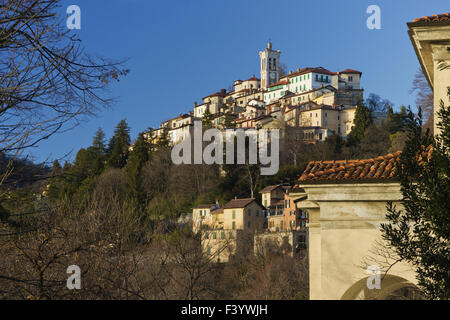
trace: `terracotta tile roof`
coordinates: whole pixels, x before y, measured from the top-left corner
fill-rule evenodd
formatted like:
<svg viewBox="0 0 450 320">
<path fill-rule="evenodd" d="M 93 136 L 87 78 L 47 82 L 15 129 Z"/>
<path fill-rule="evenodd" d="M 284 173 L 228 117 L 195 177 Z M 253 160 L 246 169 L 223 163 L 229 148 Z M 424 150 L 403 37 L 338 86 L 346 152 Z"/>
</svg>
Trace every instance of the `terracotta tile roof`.
<svg viewBox="0 0 450 320">
<path fill-rule="evenodd" d="M 428 162 L 431 160 L 432 154 L 434 150 L 432 145 L 427 146 L 429 147 L 422 146 L 422 150 L 417 154 L 417 158 L 416 158 L 419 165 L 424 165 L 426 159 L 427 163 Z"/>
<path fill-rule="evenodd" d="M 361 160 L 323 161 L 312 161 L 308 163 L 307 167 L 299 179 L 302 182 L 315 182 L 348 181 L 367 181 L 373 180 L 377 181 L 395 179 L 396 177 L 396 162 L 398 161 L 401 151 L 376 158 Z"/>
<path fill-rule="evenodd" d="M 209 95 L 202 98 L 203 99 L 210 97 L 221 96 L 219 97 L 224 97 L 226 96 L 226 92 L 223 90 L 218 92 L 217 92 Z"/>
<path fill-rule="evenodd" d="M 347 69 L 339 72 L 340 73 L 348 74 L 347 73 L 351 74 L 354 73 L 352 74 L 356 73 L 361 74 L 363 73 L 357 70 L 351 69 Z"/>
<path fill-rule="evenodd" d="M 275 189 L 281 186 L 279 185 L 274 185 L 270 186 L 267 186 L 260 191 L 259 193 L 263 193 L 270 192 Z"/>
<path fill-rule="evenodd" d="M 252 76 L 252 77 L 246 80 L 247 81 L 260 81 L 260 79 L 255 77 L 255 75 Z"/>
<path fill-rule="evenodd" d="M 285 191 L 291 188 L 291 187 L 287 185 L 283 185 L 277 184 L 279 185 L 275 185 L 267 186 L 260 191 L 259 193 L 263 193 L 270 192 L 276 189 L 281 187 L 284 191 Z"/>
<path fill-rule="evenodd" d="M 234 199 L 230 200 L 227 204 L 225 204 L 223 208 L 225 209 L 236 208 L 244 208 L 248 205 L 257 200 L 254 198 L 245 198 L 241 199 Z"/>
<path fill-rule="evenodd" d="M 412 21 L 413 23 L 420 22 L 432 22 L 449 21 L 450 19 L 450 13 L 444 13 L 442 14 L 437 14 L 430 16 L 424 16 L 420 18 L 418 18 Z"/>
<path fill-rule="evenodd" d="M 334 72 L 333 72 L 322 67 L 305 67 L 303 68 L 291 73 L 284 76 L 281 78 L 285 78 L 287 77 L 289 78 L 313 72 L 323 74 L 331 75 L 335 75 L 338 73 Z"/>
<path fill-rule="evenodd" d="M 274 87 L 280 85 L 285 85 L 289 84 L 289 81 L 287 80 L 283 80 L 279 81 L 269 86 L 268 88 Z"/>
</svg>

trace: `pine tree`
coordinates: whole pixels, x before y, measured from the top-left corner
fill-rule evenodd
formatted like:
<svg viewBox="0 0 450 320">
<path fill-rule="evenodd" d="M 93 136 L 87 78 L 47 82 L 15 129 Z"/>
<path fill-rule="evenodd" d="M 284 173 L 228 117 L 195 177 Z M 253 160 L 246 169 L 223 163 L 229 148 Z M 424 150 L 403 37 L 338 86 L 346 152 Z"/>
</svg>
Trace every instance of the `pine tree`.
<svg viewBox="0 0 450 320">
<path fill-rule="evenodd" d="M 364 136 L 365 130 L 369 127 L 372 122 L 371 111 L 366 107 L 362 101 L 358 105 L 355 113 L 355 117 L 353 122 L 354 124 L 348 136 L 348 141 L 349 145 L 355 144 L 361 141 Z"/>
<path fill-rule="evenodd" d="M 450 152 L 449 148 L 450 136 L 450 107 L 441 103 L 441 110 L 439 114 L 440 121 L 439 125 L 442 130 L 442 134 L 434 139 L 426 133 L 422 134 L 422 121 L 420 111 L 419 117 L 409 116 L 410 123 L 408 127 L 409 139 L 397 165 L 403 198 L 402 203 L 403 208 L 396 208 L 390 202 L 388 206 L 387 223 L 381 226 L 383 236 L 402 259 L 415 267 L 417 274 L 418 285 L 429 298 L 446 300 L 450 299 L 450 207 L 449 203 L 450 195 Z"/>
<path fill-rule="evenodd" d="M 116 127 L 114 134 L 109 143 L 108 150 L 109 155 L 108 160 L 109 166 L 117 168 L 123 168 L 125 165 L 128 157 L 130 142 L 130 129 L 125 119 L 122 119 Z"/>
<path fill-rule="evenodd" d="M 144 135 L 144 133 L 140 133 L 134 145 L 132 150 L 129 155 L 127 163 L 125 167 L 126 172 L 128 177 L 131 194 L 140 201 L 142 201 L 142 193 L 141 183 L 140 179 L 141 171 L 145 163 L 150 159 L 151 147 L 150 143 L 147 140 Z"/>
<path fill-rule="evenodd" d="M 106 150 L 105 137 L 104 130 L 103 132 L 102 128 L 98 128 L 93 138 L 93 142 L 92 145 L 93 151 L 94 151 L 100 155 L 102 155 L 104 154 Z"/>
</svg>

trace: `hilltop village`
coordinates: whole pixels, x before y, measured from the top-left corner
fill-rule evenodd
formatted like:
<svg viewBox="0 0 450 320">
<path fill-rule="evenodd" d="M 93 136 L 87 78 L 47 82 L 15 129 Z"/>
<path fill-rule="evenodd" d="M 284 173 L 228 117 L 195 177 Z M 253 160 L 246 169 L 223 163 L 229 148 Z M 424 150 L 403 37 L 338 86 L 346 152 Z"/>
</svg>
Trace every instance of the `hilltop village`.
<svg viewBox="0 0 450 320">
<path fill-rule="evenodd" d="M 312 142 L 323 141 L 329 136 L 334 133 L 345 139 L 351 130 L 357 103 L 363 99 L 363 90 L 360 86 L 362 72 L 351 69 L 334 72 L 321 67 L 303 67 L 284 75 L 281 67 L 280 60 L 281 51 L 273 49 L 270 41 L 264 51 L 259 52 L 260 60 L 260 78 L 253 76 L 245 80 L 234 80 L 232 92 L 224 89 L 208 95 L 203 98 L 201 103 L 194 102 L 192 111 L 162 122 L 159 128 L 148 132 L 145 136 L 152 141 L 156 141 L 166 133 L 172 144 L 176 144 L 189 134 L 192 134 L 194 121 L 207 121 L 213 126 L 220 129 L 233 128 L 253 129 L 260 130 L 281 129 L 281 137 L 285 129 L 290 128 L 296 131 L 296 137 L 304 142 Z"/>
</svg>

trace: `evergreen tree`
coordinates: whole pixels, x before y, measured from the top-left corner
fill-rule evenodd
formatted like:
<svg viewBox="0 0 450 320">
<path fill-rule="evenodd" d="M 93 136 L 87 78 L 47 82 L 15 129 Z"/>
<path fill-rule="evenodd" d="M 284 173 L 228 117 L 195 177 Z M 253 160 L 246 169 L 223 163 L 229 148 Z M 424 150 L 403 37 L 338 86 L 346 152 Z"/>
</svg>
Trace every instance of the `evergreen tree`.
<svg viewBox="0 0 450 320">
<path fill-rule="evenodd" d="M 105 137 L 104 130 L 103 132 L 102 128 L 98 128 L 93 138 L 93 142 L 92 145 L 93 151 L 100 155 L 104 155 L 106 151 Z"/>
<path fill-rule="evenodd" d="M 408 129 L 409 138 L 397 166 L 403 197 L 402 204 L 404 208 L 396 208 L 390 202 L 388 206 L 387 223 L 381 226 L 383 236 L 390 244 L 401 258 L 415 267 L 419 286 L 429 298 L 436 299 L 448 300 L 450 296 L 450 207 L 449 203 L 450 195 L 450 152 L 449 148 L 450 136 L 450 106 L 445 107 L 441 102 L 441 111 L 439 115 L 441 121 L 439 125 L 442 130 L 442 134 L 434 139 L 427 134 L 422 134 L 422 121 L 420 111 L 418 117 L 409 116 L 410 122 Z"/>
<path fill-rule="evenodd" d="M 58 159 L 53 162 L 52 170 L 50 176 L 50 178 L 48 182 L 46 196 L 52 199 L 57 199 L 61 194 L 62 189 L 63 191 L 63 181 L 62 181 L 60 176 L 63 172 L 63 168 L 60 166 Z"/>
<path fill-rule="evenodd" d="M 125 166 L 128 156 L 130 144 L 130 129 L 125 119 L 122 119 L 116 127 L 114 134 L 109 143 L 108 149 L 109 153 L 108 162 L 109 166 L 117 168 L 122 168 Z"/>
<path fill-rule="evenodd" d="M 165 127 L 162 132 L 161 136 L 158 139 L 156 144 L 158 148 L 167 148 L 170 146 L 171 142 L 170 143 L 169 129 L 166 127 Z"/>
<path fill-rule="evenodd" d="M 130 189 L 133 196 L 137 198 L 140 201 L 142 201 L 142 191 L 140 178 L 142 169 L 145 163 L 150 159 L 151 147 L 150 143 L 147 140 L 144 135 L 144 133 L 140 133 L 134 145 L 132 150 L 129 155 L 127 163 L 125 167 L 126 172 L 128 177 Z"/>
<path fill-rule="evenodd" d="M 213 126 L 213 121 L 214 117 L 211 113 L 209 109 L 210 108 L 206 108 L 206 110 L 203 115 L 202 120 L 202 125 L 209 128 Z"/>
<path fill-rule="evenodd" d="M 349 145 L 356 144 L 361 141 L 367 128 L 369 127 L 372 122 L 371 111 L 366 107 L 362 101 L 359 102 L 355 113 L 355 117 L 353 122 L 354 124 L 348 136 L 348 141 Z"/>
<path fill-rule="evenodd" d="M 57 161 L 56 159 L 53 163 L 52 168 L 52 175 L 56 175 L 60 173 L 62 170 L 61 164 L 60 166 L 58 159 Z"/>
</svg>

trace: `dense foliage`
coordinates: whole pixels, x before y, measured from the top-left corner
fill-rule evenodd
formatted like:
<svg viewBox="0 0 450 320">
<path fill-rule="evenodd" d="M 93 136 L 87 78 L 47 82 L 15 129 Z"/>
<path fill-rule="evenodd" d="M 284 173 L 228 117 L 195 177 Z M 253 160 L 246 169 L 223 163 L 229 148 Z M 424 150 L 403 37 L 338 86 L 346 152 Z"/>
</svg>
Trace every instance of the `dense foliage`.
<svg viewBox="0 0 450 320">
<path fill-rule="evenodd" d="M 438 126 L 441 130 L 441 134 L 434 138 L 427 133 L 423 134 L 420 114 L 416 117 L 409 115 L 408 139 L 398 165 L 399 175 L 403 197 L 401 209 L 389 203 L 387 219 L 389 223 L 382 225 L 383 235 L 395 250 L 396 254 L 403 260 L 412 264 L 417 272 L 418 285 L 429 298 L 446 300 L 450 298 L 450 207 L 449 203 L 450 195 L 450 152 L 449 148 L 450 136 L 450 106 L 441 102 L 441 109 L 438 115 L 439 119 Z"/>
</svg>

